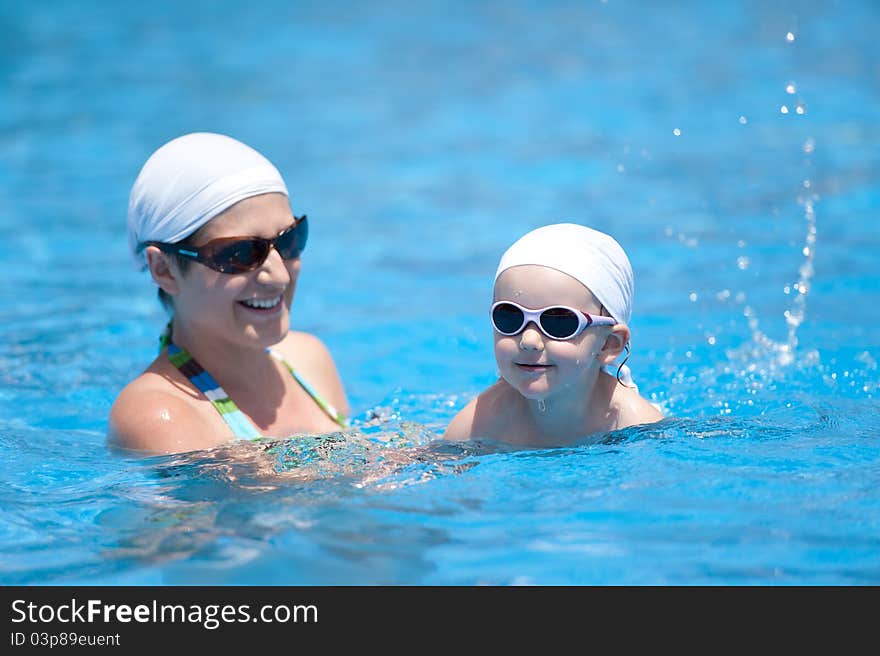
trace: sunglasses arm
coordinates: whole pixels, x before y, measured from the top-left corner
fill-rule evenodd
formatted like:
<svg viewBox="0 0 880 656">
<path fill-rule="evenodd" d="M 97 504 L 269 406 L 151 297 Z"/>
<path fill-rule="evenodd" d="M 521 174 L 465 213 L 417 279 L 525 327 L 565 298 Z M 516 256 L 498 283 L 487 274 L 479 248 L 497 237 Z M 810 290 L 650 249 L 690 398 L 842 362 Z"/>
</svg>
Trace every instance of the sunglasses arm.
<svg viewBox="0 0 880 656">
<path fill-rule="evenodd" d="M 189 249 L 173 243 L 151 241 L 145 243 L 143 247 L 145 248 L 151 246 L 158 248 L 161 252 L 178 255 L 192 259 L 196 261 L 200 261 L 200 254 L 196 251 Z"/>
</svg>

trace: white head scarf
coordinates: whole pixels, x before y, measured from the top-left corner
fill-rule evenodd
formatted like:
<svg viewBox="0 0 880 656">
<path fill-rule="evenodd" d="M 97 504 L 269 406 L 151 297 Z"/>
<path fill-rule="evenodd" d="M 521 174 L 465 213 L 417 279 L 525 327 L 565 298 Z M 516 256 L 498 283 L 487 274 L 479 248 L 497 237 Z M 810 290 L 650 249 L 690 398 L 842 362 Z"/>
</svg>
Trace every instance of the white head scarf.
<svg viewBox="0 0 880 656">
<path fill-rule="evenodd" d="M 576 279 L 590 290 L 614 319 L 621 323 L 628 324 L 631 318 L 634 283 L 630 261 L 620 244 L 609 235 L 585 226 L 569 223 L 550 224 L 533 230 L 516 241 L 502 256 L 495 275 L 495 281 L 504 270 L 521 265 L 538 265 L 555 269 Z M 624 365 L 620 369 L 620 377 L 623 383 L 635 388 L 629 368 Z M 617 369 L 606 366 L 606 371 L 615 375 Z"/>
<path fill-rule="evenodd" d="M 237 202 L 256 195 L 277 192 L 289 195 L 280 173 L 263 155 L 246 145 L 227 136 L 211 133 L 190 133 L 168 142 L 153 153 L 143 166 L 131 190 L 128 212 L 128 229 L 129 247 L 137 268 L 142 270 L 148 267 L 142 244 L 147 241 L 178 242 L 192 234 L 217 215 Z"/>
</svg>

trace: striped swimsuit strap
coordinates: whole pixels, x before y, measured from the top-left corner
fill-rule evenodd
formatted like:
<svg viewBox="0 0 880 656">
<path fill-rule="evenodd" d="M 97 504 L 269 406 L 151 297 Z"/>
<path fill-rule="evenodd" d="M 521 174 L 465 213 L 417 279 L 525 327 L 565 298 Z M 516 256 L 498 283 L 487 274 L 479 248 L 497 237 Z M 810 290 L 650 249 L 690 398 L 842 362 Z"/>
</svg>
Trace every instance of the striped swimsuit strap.
<svg viewBox="0 0 880 656">
<path fill-rule="evenodd" d="M 349 423 L 346 417 L 341 413 L 328 401 L 321 396 L 316 389 L 308 383 L 280 353 L 269 348 L 265 349 L 271 356 L 282 364 L 291 374 L 298 383 L 321 409 L 336 423 L 343 428 L 349 428 Z"/>
<path fill-rule="evenodd" d="M 261 434 L 254 424 L 249 420 L 212 376 L 185 350 L 176 345 L 169 338 L 167 345 L 169 361 L 201 391 L 212 403 L 230 428 L 237 439 L 253 439 L 260 438 Z M 294 378 L 324 412 L 339 425 L 344 428 L 349 427 L 346 418 L 320 396 L 294 369 L 281 355 L 267 348 L 271 356 L 285 365 Z"/>
</svg>

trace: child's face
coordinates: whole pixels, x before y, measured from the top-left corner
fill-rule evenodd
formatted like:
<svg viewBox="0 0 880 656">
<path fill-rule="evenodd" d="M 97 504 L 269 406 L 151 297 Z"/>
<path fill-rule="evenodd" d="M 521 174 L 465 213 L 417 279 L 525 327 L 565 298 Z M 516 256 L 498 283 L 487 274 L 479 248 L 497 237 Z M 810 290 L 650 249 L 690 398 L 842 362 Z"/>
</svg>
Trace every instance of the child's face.
<svg viewBox="0 0 880 656">
<path fill-rule="evenodd" d="M 590 326 L 570 340 L 550 339 L 531 322 L 522 331 L 515 335 L 506 336 L 494 331 L 495 355 L 500 375 L 523 396 L 530 399 L 541 399 L 560 394 L 577 393 L 596 376 L 601 364 L 597 356 L 611 330 L 608 326 Z M 601 305 L 592 292 L 571 276 L 551 268 L 535 265 L 523 265 L 508 269 L 501 274 L 495 284 L 494 301 L 512 301 L 532 310 L 559 305 L 571 307 L 596 316 L 601 313 Z"/>
</svg>

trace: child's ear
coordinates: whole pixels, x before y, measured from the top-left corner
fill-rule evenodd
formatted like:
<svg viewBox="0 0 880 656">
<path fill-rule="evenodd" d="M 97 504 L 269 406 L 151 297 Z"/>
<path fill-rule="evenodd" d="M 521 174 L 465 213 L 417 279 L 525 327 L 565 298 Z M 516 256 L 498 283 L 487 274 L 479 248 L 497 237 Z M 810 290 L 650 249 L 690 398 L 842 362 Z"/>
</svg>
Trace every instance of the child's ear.
<svg viewBox="0 0 880 656">
<path fill-rule="evenodd" d="M 178 280 L 180 273 L 179 269 L 173 265 L 167 255 L 154 246 L 148 246 L 145 251 L 146 256 L 149 269 L 152 277 L 158 286 L 171 296 L 177 295 L 180 289 Z"/>
<path fill-rule="evenodd" d="M 628 328 L 625 324 L 615 324 L 612 328 L 597 356 L 600 362 L 604 365 L 612 363 L 623 351 L 630 338 L 630 332 Z"/>
</svg>

